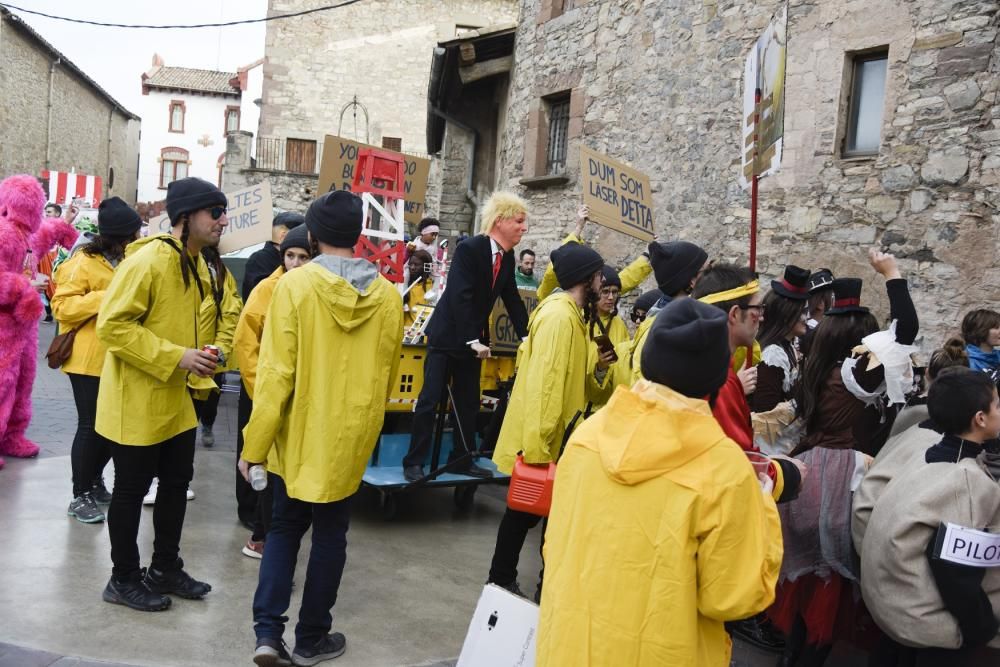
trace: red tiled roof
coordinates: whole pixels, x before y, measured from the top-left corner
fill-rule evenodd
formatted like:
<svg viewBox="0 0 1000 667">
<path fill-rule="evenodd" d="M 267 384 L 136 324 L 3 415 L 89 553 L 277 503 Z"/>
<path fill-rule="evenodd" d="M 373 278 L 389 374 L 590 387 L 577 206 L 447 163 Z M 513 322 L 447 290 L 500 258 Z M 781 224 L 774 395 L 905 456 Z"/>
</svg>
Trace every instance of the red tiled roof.
<svg viewBox="0 0 1000 667">
<path fill-rule="evenodd" d="M 160 67 L 148 76 L 144 75 L 143 85 L 148 88 L 174 90 L 178 90 L 239 96 L 241 92 L 238 86 L 232 85 L 231 80 L 237 77 L 237 73 L 175 67 Z"/>
</svg>

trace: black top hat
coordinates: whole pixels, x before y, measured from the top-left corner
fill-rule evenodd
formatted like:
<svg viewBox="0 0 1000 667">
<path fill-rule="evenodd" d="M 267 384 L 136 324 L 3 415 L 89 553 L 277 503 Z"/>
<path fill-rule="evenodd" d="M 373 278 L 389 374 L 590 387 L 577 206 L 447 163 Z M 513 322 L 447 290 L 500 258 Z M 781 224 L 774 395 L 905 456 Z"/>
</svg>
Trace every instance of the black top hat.
<svg viewBox="0 0 1000 667">
<path fill-rule="evenodd" d="M 820 291 L 832 289 L 834 278 L 831 270 L 826 268 L 819 268 L 809 278 L 809 293 L 813 294 Z"/>
<path fill-rule="evenodd" d="M 869 309 L 860 305 L 860 300 L 862 288 L 862 280 L 855 278 L 838 278 L 832 282 L 835 298 L 833 307 L 825 312 L 825 316 L 855 313 L 868 313 Z"/>
<path fill-rule="evenodd" d="M 783 297 L 795 300 L 807 300 L 809 293 L 809 280 L 810 274 L 808 270 L 792 265 L 788 265 L 785 270 L 784 277 L 780 280 L 772 280 L 771 283 L 772 290 Z"/>
</svg>

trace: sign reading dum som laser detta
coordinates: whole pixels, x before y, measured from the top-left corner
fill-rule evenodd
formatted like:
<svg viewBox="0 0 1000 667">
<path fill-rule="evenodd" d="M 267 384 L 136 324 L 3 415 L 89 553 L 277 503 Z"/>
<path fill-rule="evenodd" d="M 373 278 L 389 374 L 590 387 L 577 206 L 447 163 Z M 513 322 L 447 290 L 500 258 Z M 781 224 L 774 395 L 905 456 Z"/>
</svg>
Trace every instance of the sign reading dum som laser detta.
<svg viewBox="0 0 1000 667">
<path fill-rule="evenodd" d="M 339 189 L 350 191 L 357 162 L 359 149 L 370 148 L 383 151 L 388 150 L 327 134 L 324 141 L 323 154 L 317 190 L 320 194 Z M 405 194 L 404 217 L 407 222 L 417 224 L 425 215 L 425 199 L 430 166 L 430 160 L 400 153 L 405 160 L 404 188 Z"/>
<path fill-rule="evenodd" d="M 648 175 L 581 145 L 581 177 L 583 188 L 583 202 L 590 208 L 590 219 L 601 225 L 645 241 L 654 239 L 651 190 Z"/>
<path fill-rule="evenodd" d="M 219 253 L 225 254 L 237 251 L 270 240 L 272 236 L 273 209 L 269 181 L 264 181 L 259 184 L 226 194 L 229 204 L 227 211 L 228 225 L 224 231 L 219 244 Z M 171 233 L 170 219 L 164 214 L 149 221 L 149 234 Z"/>
</svg>

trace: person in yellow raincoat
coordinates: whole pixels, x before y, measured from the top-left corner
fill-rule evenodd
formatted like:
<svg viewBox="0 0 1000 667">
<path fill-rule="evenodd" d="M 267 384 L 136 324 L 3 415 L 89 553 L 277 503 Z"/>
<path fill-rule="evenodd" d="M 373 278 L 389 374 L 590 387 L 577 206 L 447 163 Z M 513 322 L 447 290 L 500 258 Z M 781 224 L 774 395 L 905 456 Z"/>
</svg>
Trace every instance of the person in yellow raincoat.
<svg viewBox="0 0 1000 667">
<path fill-rule="evenodd" d="M 619 272 L 619 277 L 621 285 L 620 294 L 626 294 L 636 289 L 649 276 L 653 269 L 647 252 L 643 252 L 640 256 Z M 558 286 L 558 280 L 551 261 L 547 266 L 537 289 L 537 297 L 540 302 L 554 292 Z M 583 239 L 583 229 L 589 218 L 589 207 L 583 204 L 578 210 L 575 230 L 563 239 L 562 246 L 568 243 L 587 244 Z"/>
<path fill-rule="evenodd" d="M 109 505 L 112 496 L 104 484 L 103 471 L 111 457 L 109 442 L 94 431 L 100 375 L 104 363 L 105 349 L 96 336 L 96 319 L 115 268 L 123 258 L 126 246 L 137 238 L 142 218 L 118 196 L 102 200 L 98 212 L 98 234 L 81 238 L 68 259 L 57 268 L 55 275 L 56 288 L 51 301 L 52 310 L 61 334 L 76 331 L 71 353 L 60 369 L 69 377 L 78 414 L 78 423 L 71 451 L 73 498 L 66 513 L 84 523 L 104 522 L 105 516 L 99 505 Z"/>
<path fill-rule="evenodd" d="M 605 265 L 602 270 L 602 281 L 598 299 L 595 305 L 596 316 L 588 323 L 588 336 L 590 343 L 588 352 L 590 366 L 594 367 L 601 355 L 596 339 L 602 335 L 606 335 L 613 346 L 617 360 L 613 361 L 609 371 L 610 377 L 604 390 L 588 406 L 586 417 L 603 406 L 610 397 L 615 387 L 621 384 L 626 386 L 631 384 L 630 371 L 627 360 L 631 342 L 631 338 L 627 327 L 618 313 L 618 307 L 621 291 L 621 280 L 617 271 L 609 265 Z"/>
<path fill-rule="evenodd" d="M 301 225 L 286 233 L 279 248 L 283 264 L 269 276 L 257 284 L 250 293 L 237 325 L 234 341 L 235 358 L 240 370 L 241 388 L 238 409 L 237 461 L 241 456 L 244 445 L 243 430 L 249 421 L 252 409 L 260 346 L 266 315 L 279 279 L 287 272 L 305 265 L 312 259 L 312 248 L 306 227 Z M 241 551 L 245 556 L 258 559 L 262 557 L 264 541 L 270 525 L 272 498 L 270 486 L 256 493 L 237 469 L 236 474 L 236 489 L 237 509 L 239 520 L 253 532 Z"/>
<path fill-rule="evenodd" d="M 603 360 L 597 368 L 589 365 L 587 329 L 582 309 L 586 307 L 591 315 L 600 286 L 604 261 L 598 253 L 583 244 L 567 244 L 553 252 L 552 258 L 562 291 L 540 302 L 531 315 L 528 336 L 521 346 L 523 353 L 493 457 L 499 471 L 510 474 L 520 451 L 526 463 L 544 465 L 557 460 L 565 437 L 582 418 L 587 402 L 609 382 L 608 360 Z M 517 578 L 517 562 L 527 533 L 541 521 L 540 516 L 508 508 L 500 523 L 488 580 L 521 596 Z"/>
<path fill-rule="evenodd" d="M 547 577 L 541 600 L 536 656 L 537 666 L 596 665 L 723 667 L 730 665 L 731 642 L 723 623 L 758 613 L 771 604 L 783 554 L 781 527 L 766 475 L 758 476 L 742 450 L 722 432 L 704 397 L 715 392 L 725 380 L 730 359 L 726 314 L 690 298 L 669 303 L 654 321 L 641 361 L 646 378 L 630 388 L 618 387 L 608 404 L 574 432 L 559 463 L 543 552 Z"/>
<path fill-rule="evenodd" d="M 206 304 L 201 317 L 201 339 L 206 340 L 215 340 L 214 345 L 219 348 L 221 356 L 219 365 L 216 370 L 215 381 L 220 390 L 212 390 L 201 396 L 196 396 L 195 406 L 201 426 L 201 441 L 204 447 L 212 447 L 215 443 L 213 429 L 218 410 L 224 371 L 234 368 L 233 341 L 236 328 L 243 305 L 235 279 L 222 260 L 217 248 L 207 247 L 201 251 L 211 274 L 214 305 Z"/>
<path fill-rule="evenodd" d="M 703 249 L 693 243 L 687 241 L 655 242 L 649 244 L 647 251 L 658 288 L 663 295 L 652 307 L 647 309 L 645 318 L 639 325 L 632 340 L 625 362 L 630 370 L 630 380 L 629 385 L 641 379 L 641 352 L 649 330 L 653 323 L 658 312 L 673 300 L 689 296 L 701 274 L 708 266 L 708 255 Z"/>
<path fill-rule="evenodd" d="M 408 288 L 403 297 L 404 318 L 403 323 L 404 328 L 410 328 L 416 321 L 416 306 L 425 303 L 426 294 L 432 290 L 435 281 L 427 268 L 433 261 L 431 255 L 425 250 L 418 250 L 413 252 L 407 260 L 408 270 Z"/>
<path fill-rule="evenodd" d="M 178 551 L 185 513 L 186 492 L 193 475 L 196 417 L 190 391 L 215 387 L 211 377 L 217 367 L 217 357 L 200 349 L 209 342 L 201 338 L 200 312 L 215 305 L 210 274 L 200 252 L 204 246 L 217 245 L 228 222 L 225 215 L 227 198 L 216 186 L 192 176 L 169 184 L 166 202 L 172 233 L 151 236 L 130 244 L 107 289 L 97 320 L 97 338 L 107 347 L 97 402 L 96 432 L 109 439 L 115 467 L 115 485 L 108 516 L 113 571 L 103 596 L 105 601 L 147 611 L 165 610 L 170 604 L 169 592 L 188 598 L 202 598 L 212 587 L 187 575 Z M 137 539 L 142 500 L 154 476 L 160 477 L 154 512 L 155 546 L 149 571 L 141 570 Z"/>
<path fill-rule="evenodd" d="M 351 496 L 356 492 L 383 423 L 386 400 L 396 383 L 402 344 L 402 301 L 397 289 L 380 274 L 376 265 L 352 255 L 362 229 L 362 200 L 346 191 L 333 191 L 318 198 L 308 208 L 305 225 L 321 251 L 309 264 L 282 277 L 275 287 L 265 323 L 258 362 L 253 411 L 244 433 L 245 443 L 239 467 L 246 478 L 252 466 L 267 462 L 268 486 L 273 486 L 273 512 L 252 609 L 257 639 L 254 659 L 257 664 L 287 664 L 288 656 L 282 642 L 297 554 L 304 534 L 312 526 L 312 545 L 294 647 L 295 664 L 313 664 L 342 654 L 347 643 L 343 633 L 330 634 L 331 616 L 345 562 Z"/>
</svg>

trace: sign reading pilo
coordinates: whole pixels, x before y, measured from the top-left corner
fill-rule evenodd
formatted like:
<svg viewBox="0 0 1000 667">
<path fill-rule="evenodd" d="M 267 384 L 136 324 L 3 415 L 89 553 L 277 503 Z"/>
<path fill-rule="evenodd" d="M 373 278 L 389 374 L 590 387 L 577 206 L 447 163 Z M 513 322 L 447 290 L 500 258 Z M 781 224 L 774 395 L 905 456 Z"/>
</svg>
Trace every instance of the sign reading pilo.
<svg viewBox="0 0 1000 667">
<path fill-rule="evenodd" d="M 654 239 L 651 190 L 648 176 L 637 170 L 581 145 L 581 178 L 583 186 L 583 203 L 590 207 L 590 219 L 601 225 L 647 242 Z"/>
<path fill-rule="evenodd" d="M 360 149 L 371 148 L 382 151 L 388 150 L 327 134 L 324 142 L 323 155 L 319 177 L 318 190 L 320 194 L 335 190 L 351 190 Z M 405 162 L 404 185 L 405 198 L 404 209 L 404 217 L 407 222 L 417 224 L 425 215 L 425 199 L 430 167 L 430 160 L 400 153 Z"/>
<path fill-rule="evenodd" d="M 226 194 L 229 205 L 227 211 L 228 224 L 223 233 L 218 247 L 220 254 L 226 254 L 268 241 L 272 238 L 273 209 L 269 181 L 264 181 L 259 184 Z M 166 213 L 149 220 L 149 234 L 171 233 L 171 223 Z"/>
</svg>

